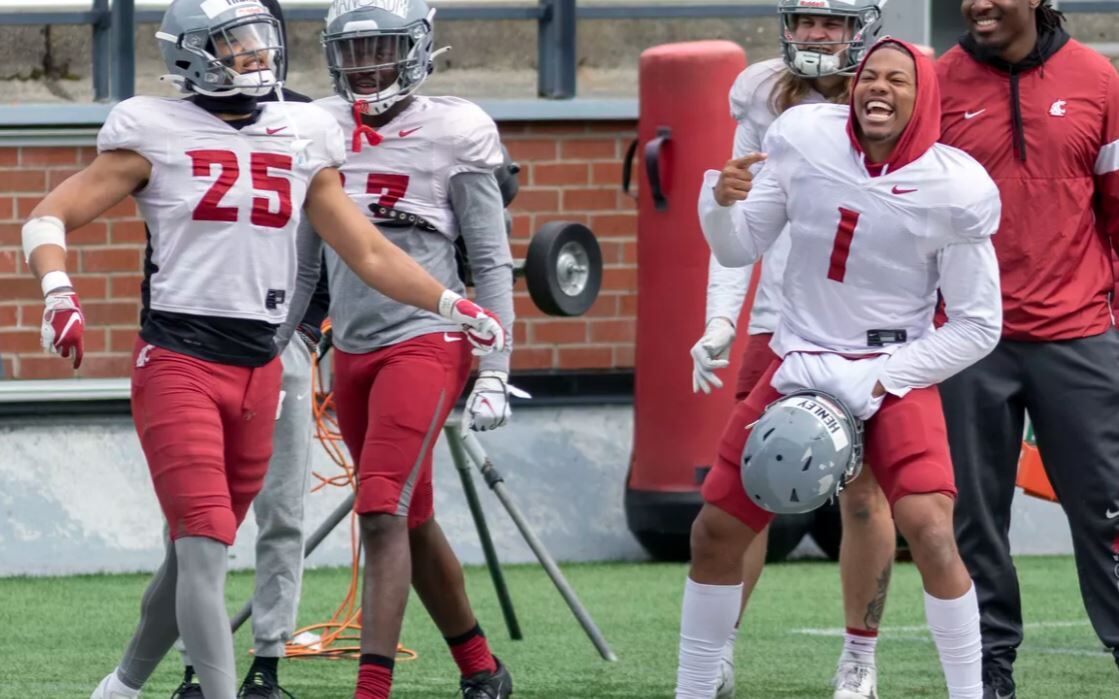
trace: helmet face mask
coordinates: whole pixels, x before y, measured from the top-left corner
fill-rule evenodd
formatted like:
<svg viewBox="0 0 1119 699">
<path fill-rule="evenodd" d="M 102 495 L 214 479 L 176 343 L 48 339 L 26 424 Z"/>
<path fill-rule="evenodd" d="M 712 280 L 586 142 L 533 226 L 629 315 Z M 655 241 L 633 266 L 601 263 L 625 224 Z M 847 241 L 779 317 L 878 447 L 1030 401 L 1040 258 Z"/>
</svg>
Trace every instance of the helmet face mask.
<svg viewBox="0 0 1119 699">
<path fill-rule="evenodd" d="M 215 97 L 246 95 L 258 97 L 271 93 L 280 84 L 277 76 L 282 75 L 286 58 L 279 21 L 255 0 L 246 0 L 215 12 L 209 0 L 175 0 L 165 15 L 157 36 L 169 74 L 182 81 L 184 91 Z"/>
<path fill-rule="evenodd" d="M 839 399 L 821 392 L 804 390 L 792 393 L 773 402 L 754 425 L 745 445 L 740 463 L 743 486 L 752 503 L 779 515 L 812 512 L 837 495 L 861 471 L 863 426 Z"/>
<path fill-rule="evenodd" d="M 780 0 L 778 10 L 781 26 L 780 40 L 783 60 L 790 71 L 803 78 L 811 79 L 835 75 L 852 76 L 866 51 L 876 40 L 882 28 L 881 7 L 887 0 Z M 809 18 L 823 25 L 829 36 L 826 40 L 797 36 L 804 20 Z M 840 25 L 843 31 L 840 39 L 831 37 Z"/>
<path fill-rule="evenodd" d="M 433 70 L 432 37 L 432 20 L 434 13 L 420 0 L 336 0 L 328 15 L 322 41 L 335 92 L 348 102 L 360 104 L 364 112 L 380 114 L 417 90 Z"/>
</svg>

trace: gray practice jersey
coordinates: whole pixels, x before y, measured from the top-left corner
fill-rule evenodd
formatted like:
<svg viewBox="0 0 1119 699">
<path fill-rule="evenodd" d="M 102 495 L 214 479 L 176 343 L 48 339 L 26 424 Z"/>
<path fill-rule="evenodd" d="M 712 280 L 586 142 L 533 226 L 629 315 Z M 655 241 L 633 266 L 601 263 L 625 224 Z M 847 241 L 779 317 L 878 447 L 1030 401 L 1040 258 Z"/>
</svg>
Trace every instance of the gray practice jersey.
<svg viewBox="0 0 1119 699">
<path fill-rule="evenodd" d="M 357 152 L 352 145 L 341 171 L 346 192 L 383 232 L 447 288 L 464 294 L 464 286 L 458 275 L 454 243 L 462 235 L 475 279 L 476 301 L 496 314 L 511 339 L 514 316 L 512 302 L 512 260 L 503 218 L 501 195 L 492 171 L 503 162 L 496 125 L 485 112 L 472 103 L 455 97 L 419 97 L 391 122 L 377 130 L 384 140 L 374 147 L 363 139 Z M 425 334 L 461 331 L 460 327 L 430 312 L 400 304 L 367 287 L 331 249 L 327 253 L 334 345 L 350 353 L 365 353 Z M 335 117 L 343 129 L 348 145 L 353 143 L 354 124 L 351 105 L 337 96 L 316 102 Z M 481 358 L 481 368 L 508 371 L 509 350 Z M 400 216 L 420 216 L 421 223 L 401 225 Z"/>
</svg>

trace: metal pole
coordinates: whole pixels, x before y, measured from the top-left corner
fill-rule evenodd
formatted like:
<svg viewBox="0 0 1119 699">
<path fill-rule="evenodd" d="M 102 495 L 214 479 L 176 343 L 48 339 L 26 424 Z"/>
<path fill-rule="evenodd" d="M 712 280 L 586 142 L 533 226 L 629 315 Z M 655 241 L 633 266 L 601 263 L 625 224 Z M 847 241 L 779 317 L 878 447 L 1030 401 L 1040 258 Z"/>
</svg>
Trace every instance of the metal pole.
<svg viewBox="0 0 1119 699">
<path fill-rule="evenodd" d="M 469 469 L 466 455 L 460 442 L 458 429 L 446 424 L 444 428 L 452 458 L 461 480 L 466 497 L 481 543 L 484 555 L 510 636 L 514 640 L 522 640 L 523 636 L 487 524 Z"/>
<path fill-rule="evenodd" d="M 92 73 L 94 97 L 94 101 L 104 101 L 110 99 L 110 74 L 112 62 L 111 25 L 110 14 L 108 0 L 94 0 L 92 7 L 95 17 L 92 27 Z"/>
<path fill-rule="evenodd" d="M 134 0 L 114 0 L 111 8 L 112 50 L 113 58 L 112 65 L 111 98 L 116 101 L 122 101 L 135 95 L 135 13 Z"/>
<path fill-rule="evenodd" d="M 508 493 L 501 476 L 483 450 L 476 436 L 471 431 L 457 432 L 457 439 L 450 439 L 453 453 L 455 443 L 461 440 L 461 445 L 481 472 L 486 483 L 502 502 L 524 538 L 549 576 L 603 659 L 613 662 L 618 659 L 554 561 L 542 543 L 535 534 Z"/>
<path fill-rule="evenodd" d="M 355 498 L 355 493 L 351 490 L 346 499 L 341 503 L 337 507 L 307 539 L 304 546 L 304 558 L 308 557 L 319 545 L 352 511 Z M 251 615 L 252 603 L 251 598 L 231 620 L 232 631 L 235 633 Z"/>
<path fill-rule="evenodd" d="M 540 0 L 542 12 L 538 24 L 538 96 L 551 99 L 570 99 L 576 96 L 576 0 Z"/>
</svg>

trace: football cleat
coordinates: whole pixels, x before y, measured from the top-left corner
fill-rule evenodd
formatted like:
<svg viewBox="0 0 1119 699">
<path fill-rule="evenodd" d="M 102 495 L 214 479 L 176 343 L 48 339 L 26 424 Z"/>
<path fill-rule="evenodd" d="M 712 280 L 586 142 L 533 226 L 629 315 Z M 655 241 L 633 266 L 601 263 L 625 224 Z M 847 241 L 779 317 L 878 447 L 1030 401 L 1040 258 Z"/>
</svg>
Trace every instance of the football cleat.
<svg viewBox="0 0 1119 699">
<path fill-rule="evenodd" d="M 238 699 L 283 699 L 293 697 L 290 693 L 279 685 L 277 677 L 271 673 L 258 670 L 252 670 L 245 679 L 240 688 L 237 695 Z"/>
<path fill-rule="evenodd" d="M 89 699 L 136 699 L 139 695 L 139 690 L 132 690 L 116 679 L 116 669 L 114 671 L 102 679 L 91 695 Z"/>
<path fill-rule="evenodd" d="M 1011 676 L 1007 674 L 988 673 L 984 673 L 984 686 L 983 699 L 1015 699 L 1016 695 L 1016 689 L 1015 684 Z"/>
<path fill-rule="evenodd" d="M 182 682 L 176 690 L 172 694 L 170 699 L 205 699 L 201 686 L 196 680 L 192 669 L 189 668 L 184 671 L 184 677 Z"/>
<path fill-rule="evenodd" d="M 724 657 L 720 659 L 720 673 L 719 682 L 716 689 L 715 699 L 734 699 L 735 695 L 735 672 L 733 664 Z"/>
<path fill-rule="evenodd" d="M 497 667 L 495 671 L 478 673 L 468 678 L 461 678 L 460 687 L 462 699 L 505 699 L 511 696 L 513 689 L 511 677 L 504 665 L 495 657 Z"/>
<path fill-rule="evenodd" d="M 878 699 L 876 683 L 877 670 L 875 665 L 861 662 L 853 658 L 845 656 L 841 659 L 835 675 L 835 691 L 832 699 Z"/>
</svg>

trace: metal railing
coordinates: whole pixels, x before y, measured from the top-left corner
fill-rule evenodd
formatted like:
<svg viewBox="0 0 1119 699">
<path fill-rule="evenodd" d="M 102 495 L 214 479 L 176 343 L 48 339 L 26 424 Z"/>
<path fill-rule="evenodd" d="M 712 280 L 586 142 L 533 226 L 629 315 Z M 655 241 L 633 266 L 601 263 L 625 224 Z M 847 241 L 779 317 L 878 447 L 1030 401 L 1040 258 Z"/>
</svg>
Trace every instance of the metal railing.
<svg viewBox="0 0 1119 699">
<path fill-rule="evenodd" d="M 586 20 L 773 17 L 773 3 L 665 4 L 633 5 L 629 4 L 578 6 L 576 0 L 541 0 L 535 5 L 450 5 L 438 7 L 439 21 L 486 20 L 535 20 L 538 26 L 538 96 L 547 99 L 573 99 L 576 93 L 576 21 Z M 135 87 L 135 50 L 134 29 L 136 23 L 159 23 L 164 10 L 137 10 L 133 0 L 92 0 L 91 9 L 83 11 L 38 9 L 18 12 L 0 12 L 0 25 L 89 25 L 93 31 L 92 70 L 94 100 L 101 102 L 114 102 L 133 96 Z M 1060 10 L 1068 13 L 1089 12 L 1107 13 L 1119 12 L 1119 0 L 1066 0 L 1059 3 Z M 327 3 L 320 7 L 284 9 L 288 21 L 317 21 L 325 18 Z"/>
</svg>

